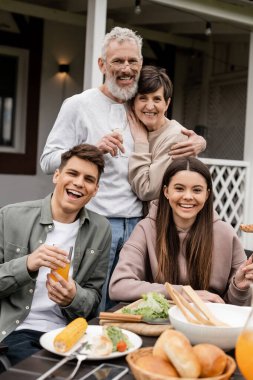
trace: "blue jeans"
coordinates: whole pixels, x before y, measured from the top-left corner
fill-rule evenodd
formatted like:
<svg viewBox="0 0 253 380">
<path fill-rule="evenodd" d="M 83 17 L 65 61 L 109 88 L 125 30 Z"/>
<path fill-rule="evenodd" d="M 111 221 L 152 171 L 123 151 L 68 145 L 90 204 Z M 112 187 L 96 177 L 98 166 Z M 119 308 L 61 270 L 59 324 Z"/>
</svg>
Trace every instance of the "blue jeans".
<svg viewBox="0 0 253 380">
<path fill-rule="evenodd" d="M 43 332 L 31 330 L 24 329 L 24 330 L 13 331 L 2 341 L 8 345 L 8 350 L 6 355 L 11 363 L 11 365 L 15 365 L 15 364 L 42 349 L 39 342 L 41 336 Z"/>
<path fill-rule="evenodd" d="M 111 307 L 115 304 L 109 299 L 108 289 L 110 278 L 115 267 L 118 261 L 120 251 L 124 244 L 128 239 L 136 224 L 142 219 L 138 217 L 134 218 L 107 218 L 111 224 L 112 234 L 112 243 L 110 252 L 109 265 L 106 280 L 103 287 L 102 292 L 102 298 L 101 302 L 99 306 L 99 311 L 104 311 Z"/>
</svg>

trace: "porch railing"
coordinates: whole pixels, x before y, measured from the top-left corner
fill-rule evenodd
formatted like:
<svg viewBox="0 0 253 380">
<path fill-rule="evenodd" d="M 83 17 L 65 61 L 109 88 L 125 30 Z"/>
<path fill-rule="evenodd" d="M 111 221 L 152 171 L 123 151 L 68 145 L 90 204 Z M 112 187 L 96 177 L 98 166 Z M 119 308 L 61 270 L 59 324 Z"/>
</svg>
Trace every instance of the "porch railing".
<svg viewBox="0 0 253 380">
<path fill-rule="evenodd" d="M 201 161 L 208 166 L 213 180 L 214 202 L 214 207 L 222 219 L 223 220 L 229 222 L 235 229 L 243 244 L 247 241 L 244 233 L 243 235 L 240 230 L 240 224 L 244 223 L 246 219 L 246 213 L 249 196 L 249 162 L 244 161 L 201 158 Z"/>
</svg>

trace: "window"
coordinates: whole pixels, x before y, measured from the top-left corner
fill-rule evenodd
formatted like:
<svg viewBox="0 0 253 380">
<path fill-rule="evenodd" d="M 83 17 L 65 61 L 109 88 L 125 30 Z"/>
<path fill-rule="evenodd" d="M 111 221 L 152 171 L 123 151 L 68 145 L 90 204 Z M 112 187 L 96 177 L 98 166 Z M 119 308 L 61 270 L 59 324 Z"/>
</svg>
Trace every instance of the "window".
<svg viewBox="0 0 253 380">
<path fill-rule="evenodd" d="M 28 50 L 1 46 L 0 47 L 0 152 L 12 152 L 25 153 L 25 132 L 26 120 L 27 86 L 28 56 Z"/>
<path fill-rule="evenodd" d="M 12 32 L 0 31 L 0 39 L 1 43 L 0 48 L 0 174 L 36 174 L 37 145 L 38 127 L 39 103 L 40 86 L 42 51 L 43 21 L 41 19 L 13 14 L 11 14 L 16 24 L 18 32 Z"/>
</svg>

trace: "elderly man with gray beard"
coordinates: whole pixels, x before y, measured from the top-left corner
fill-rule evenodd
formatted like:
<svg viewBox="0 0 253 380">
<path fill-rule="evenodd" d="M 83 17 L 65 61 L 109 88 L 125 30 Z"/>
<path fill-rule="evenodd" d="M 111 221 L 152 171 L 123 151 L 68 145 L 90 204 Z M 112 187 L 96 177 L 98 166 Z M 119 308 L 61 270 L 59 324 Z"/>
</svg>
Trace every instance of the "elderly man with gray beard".
<svg viewBox="0 0 253 380">
<path fill-rule="evenodd" d="M 50 174 L 59 166 L 61 154 L 73 146 L 86 142 L 95 145 L 104 153 L 105 163 L 105 170 L 100 180 L 100 188 L 98 194 L 88 205 L 89 209 L 107 217 L 110 222 L 112 230 L 112 243 L 107 280 L 104 286 L 100 309 L 104 310 L 110 306 L 109 300 L 107 296 L 107 289 L 110 276 L 115 261 L 121 248 L 130 235 L 133 229 L 142 216 L 142 203 L 133 192 L 128 181 L 128 158 L 133 151 L 134 143 L 127 120 L 126 111 L 126 102 L 134 96 L 137 90 L 139 76 L 142 65 L 142 38 L 130 29 L 115 27 L 104 38 L 101 56 L 98 60 L 98 65 L 105 78 L 105 82 L 98 88 L 90 89 L 66 99 L 63 104 L 53 127 L 48 137 L 41 159 L 41 168 L 45 173 Z M 205 145 L 202 138 L 198 136 L 192 131 L 188 131 L 189 137 L 187 147 L 177 144 L 181 155 L 185 148 L 188 153 L 191 146 L 193 150 L 200 145 Z M 199 153 L 200 150 L 194 152 Z"/>
</svg>

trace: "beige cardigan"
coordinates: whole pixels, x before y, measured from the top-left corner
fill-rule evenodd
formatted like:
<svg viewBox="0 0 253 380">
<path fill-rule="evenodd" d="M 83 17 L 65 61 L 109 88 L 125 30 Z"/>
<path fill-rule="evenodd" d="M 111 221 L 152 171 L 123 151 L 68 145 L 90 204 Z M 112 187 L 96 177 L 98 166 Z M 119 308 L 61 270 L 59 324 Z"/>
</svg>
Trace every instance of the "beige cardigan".
<svg viewBox="0 0 253 380">
<path fill-rule="evenodd" d="M 177 121 L 166 119 L 166 124 L 158 130 L 148 133 L 148 142 L 144 143 L 136 142 L 134 148 L 134 153 L 130 156 L 129 163 L 129 181 L 133 190 L 142 201 L 150 201 L 158 198 L 164 172 L 171 162 L 171 158 L 169 152 L 173 144 L 187 140 L 189 138 L 182 134 L 181 131 L 183 127 Z"/>
</svg>

